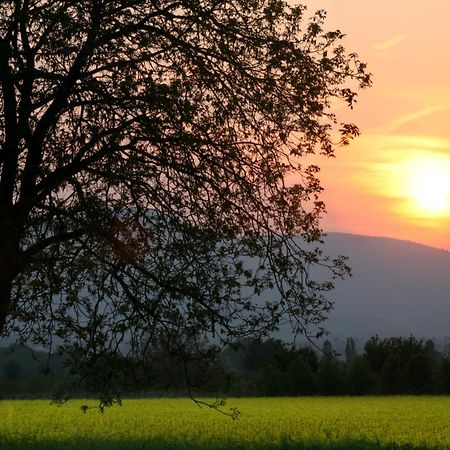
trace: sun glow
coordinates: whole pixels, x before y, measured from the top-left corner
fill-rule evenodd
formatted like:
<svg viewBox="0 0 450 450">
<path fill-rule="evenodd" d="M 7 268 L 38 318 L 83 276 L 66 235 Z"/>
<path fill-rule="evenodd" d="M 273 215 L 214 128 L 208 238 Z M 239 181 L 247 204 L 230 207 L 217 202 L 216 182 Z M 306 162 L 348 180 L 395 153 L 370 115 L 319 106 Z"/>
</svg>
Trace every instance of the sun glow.
<svg viewBox="0 0 450 450">
<path fill-rule="evenodd" d="M 423 160 L 410 161 L 408 173 L 408 195 L 414 203 L 414 209 L 422 214 L 430 216 L 437 216 L 446 214 L 450 209 L 450 166 L 448 161 L 436 159 L 423 159 Z"/>
</svg>

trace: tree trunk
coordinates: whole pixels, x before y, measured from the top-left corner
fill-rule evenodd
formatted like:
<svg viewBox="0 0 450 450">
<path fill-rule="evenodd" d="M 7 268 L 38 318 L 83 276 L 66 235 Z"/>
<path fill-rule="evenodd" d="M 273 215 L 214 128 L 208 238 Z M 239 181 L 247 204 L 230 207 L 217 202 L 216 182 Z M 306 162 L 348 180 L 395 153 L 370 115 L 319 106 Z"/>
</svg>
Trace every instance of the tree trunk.
<svg viewBox="0 0 450 450">
<path fill-rule="evenodd" d="M 0 337 L 4 330 L 8 314 L 10 313 L 11 303 L 11 299 L 12 287 L 14 276 L 10 273 L 10 270 L 5 270 L 4 264 L 9 262 L 4 260 L 6 259 L 1 254 L 0 259 Z"/>
<path fill-rule="evenodd" d="M 5 329 L 6 320 L 11 310 L 12 290 L 14 279 L 20 271 L 20 264 L 21 254 L 19 244 L 19 230 L 18 221 L 12 219 L 5 213 L 0 220 L 0 336 Z"/>
</svg>

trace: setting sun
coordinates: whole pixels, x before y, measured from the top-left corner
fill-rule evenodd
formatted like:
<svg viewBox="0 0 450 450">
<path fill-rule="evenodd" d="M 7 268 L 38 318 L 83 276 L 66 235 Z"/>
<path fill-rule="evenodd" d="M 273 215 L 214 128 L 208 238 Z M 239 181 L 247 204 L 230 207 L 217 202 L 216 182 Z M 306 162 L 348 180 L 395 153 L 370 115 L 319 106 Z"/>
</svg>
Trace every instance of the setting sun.
<svg viewBox="0 0 450 450">
<path fill-rule="evenodd" d="M 450 58 L 442 58 L 442 49 L 450 47 L 450 28 L 447 23 L 450 16 L 450 2 L 446 0 L 433 0 L 429 2 L 394 1 L 364 2 L 353 0 L 338 2 L 334 0 L 305 0 L 311 10 L 322 8 L 328 12 L 327 23 L 346 32 L 345 45 L 353 46 L 358 54 L 363 56 L 374 76 L 373 87 L 361 95 L 354 110 L 345 113 L 359 126 L 362 133 L 345 152 L 339 152 L 336 159 L 321 165 L 320 179 L 325 189 L 322 198 L 328 210 L 323 222 L 324 230 L 398 238 L 450 250 L 450 99 Z"/>
<path fill-rule="evenodd" d="M 429 159 L 431 160 L 422 160 L 412 161 L 409 165 L 409 195 L 415 204 L 415 208 L 420 210 L 421 214 L 432 215 L 440 215 L 446 212 L 450 205 L 450 169 L 444 161 Z"/>
</svg>

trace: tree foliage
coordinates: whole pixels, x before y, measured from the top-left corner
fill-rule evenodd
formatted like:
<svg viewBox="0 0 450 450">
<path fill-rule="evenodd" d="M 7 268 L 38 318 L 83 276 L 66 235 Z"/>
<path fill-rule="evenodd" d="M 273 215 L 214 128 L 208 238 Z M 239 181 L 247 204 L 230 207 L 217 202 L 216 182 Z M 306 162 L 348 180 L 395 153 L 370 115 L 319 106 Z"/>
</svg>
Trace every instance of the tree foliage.
<svg viewBox="0 0 450 450">
<path fill-rule="evenodd" d="M 291 7 L 279 0 L 4 0 L 0 8 L 0 330 L 48 345 L 57 337 L 62 349 L 82 361 L 100 360 L 113 352 L 139 353 L 151 341 L 165 342 L 169 351 L 183 354 L 183 349 L 201 347 L 199 339 L 208 332 L 219 342 L 273 330 L 281 320 L 291 320 L 295 331 L 305 331 L 322 320 L 333 303 L 324 295 L 332 288 L 332 278 L 348 273 L 344 260 L 327 260 L 316 247 L 322 235 L 318 222 L 325 209 L 319 197 L 318 167 L 302 162 L 304 156 L 318 151 L 332 157 L 337 146 L 346 144 L 359 132 L 354 124 L 340 124 L 330 107 L 339 99 L 352 106 L 356 97 L 355 88 L 370 85 L 370 76 L 355 54 L 347 54 L 340 43 L 343 33 L 323 31 L 325 13 L 321 10 L 307 19 L 304 6 Z M 309 276 L 313 265 L 327 266 L 331 271 L 327 281 Z M 254 296 L 272 288 L 273 300 L 263 305 L 253 300 Z"/>
<path fill-rule="evenodd" d="M 365 352 L 365 357 L 373 369 L 380 377 L 385 390 L 388 394 L 393 393 L 422 393 L 427 389 L 431 389 L 433 374 L 433 359 L 437 356 L 432 353 L 429 345 L 411 336 L 407 339 L 403 338 L 397 338 L 381 339 L 377 336 L 367 341 L 364 348 Z"/>
<path fill-rule="evenodd" d="M 237 350 L 228 349 L 224 353 L 222 359 L 225 371 L 232 375 L 225 382 L 216 375 L 216 385 L 225 391 L 227 395 L 297 395 L 405 395 L 445 394 L 449 392 L 450 357 L 443 352 L 437 351 L 431 341 L 426 341 L 412 337 L 406 338 L 401 337 L 381 339 L 377 336 L 366 341 L 363 352 L 358 355 L 355 347 L 351 360 L 334 352 L 329 341 L 325 341 L 321 352 L 309 347 L 294 347 L 273 339 L 259 341 L 250 339 L 241 341 Z M 347 343 L 355 340 L 348 338 Z"/>
</svg>

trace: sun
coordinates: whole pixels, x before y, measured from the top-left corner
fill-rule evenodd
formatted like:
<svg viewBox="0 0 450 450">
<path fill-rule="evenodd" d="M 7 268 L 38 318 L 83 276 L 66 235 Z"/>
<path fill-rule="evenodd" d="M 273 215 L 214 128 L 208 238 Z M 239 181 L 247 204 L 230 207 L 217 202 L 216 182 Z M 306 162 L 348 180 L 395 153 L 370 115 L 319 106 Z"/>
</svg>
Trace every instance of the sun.
<svg viewBox="0 0 450 450">
<path fill-rule="evenodd" d="M 450 209 L 450 167 L 443 161 L 430 159 L 410 161 L 409 180 L 409 195 L 415 205 L 415 209 L 426 215 L 441 215 Z"/>
</svg>

